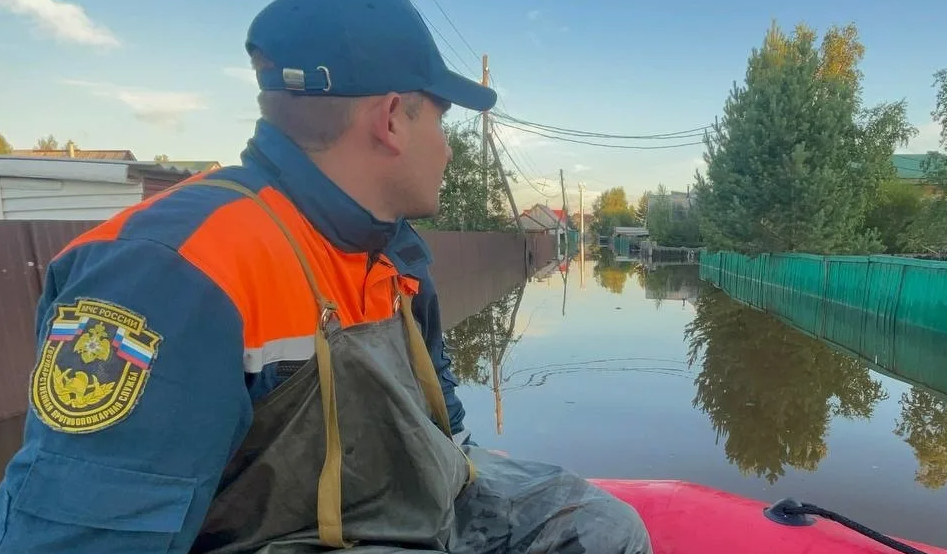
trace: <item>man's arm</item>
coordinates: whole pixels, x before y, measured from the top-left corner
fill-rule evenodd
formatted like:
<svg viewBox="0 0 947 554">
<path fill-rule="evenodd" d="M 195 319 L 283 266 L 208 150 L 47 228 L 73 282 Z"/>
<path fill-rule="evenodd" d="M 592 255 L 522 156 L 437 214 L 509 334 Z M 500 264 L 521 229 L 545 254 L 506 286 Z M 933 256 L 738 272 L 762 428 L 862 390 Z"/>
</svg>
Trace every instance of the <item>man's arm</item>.
<svg viewBox="0 0 947 554">
<path fill-rule="evenodd" d="M 81 245 L 55 261 L 47 274 L 46 289 L 38 307 L 37 362 L 31 378 L 30 401 L 23 446 L 9 465 L 0 493 L 0 538 L 0 554 L 56 553 L 89 554 L 138 553 L 186 553 L 200 528 L 226 462 L 242 440 L 253 416 L 243 374 L 243 325 L 238 312 L 226 294 L 175 251 L 160 244 L 142 240 L 121 240 Z"/>
<path fill-rule="evenodd" d="M 461 401 L 455 392 L 455 388 L 458 384 L 458 380 L 451 370 L 452 361 L 446 352 L 441 325 L 440 311 L 436 289 L 429 272 L 426 271 L 421 279 L 419 292 L 412 305 L 414 315 L 417 320 L 439 378 L 446 402 L 452 433 L 457 441 L 461 443 L 471 443 L 469 435 L 464 426 L 465 410 Z"/>
</svg>

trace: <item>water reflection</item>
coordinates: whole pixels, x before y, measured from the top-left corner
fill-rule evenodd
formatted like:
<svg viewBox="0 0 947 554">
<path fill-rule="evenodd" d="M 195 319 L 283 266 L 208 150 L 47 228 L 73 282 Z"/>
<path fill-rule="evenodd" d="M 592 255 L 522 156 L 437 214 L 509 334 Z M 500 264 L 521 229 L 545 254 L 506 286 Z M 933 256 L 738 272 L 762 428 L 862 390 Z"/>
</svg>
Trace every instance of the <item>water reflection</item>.
<svg viewBox="0 0 947 554">
<path fill-rule="evenodd" d="M 497 434 L 502 434 L 501 368 L 510 348 L 520 339 L 512 335 L 525 285 L 521 284 L 498 300 L 491 303 L 479 313 L 469 317 L 445 333 L 445 342 L 448 354 L 452 359 L 452 369 L 459 381 L 467 384 L 490 385 L 495 395 L 495 417 Z"/>
<path fill-rule="evenodd" d="M 900 401 L 901 409 L 901 417 L 894 432 L 912 447 L 919 464 L 915 477 L 916 481 L 931 489 L 938 489 L 947 486 L 947 397 L 914 386 L 910 392 L 902 394 Z"/>
<path fill-rule="evenodd" d="M 491 303 L 480 312 L 469 317 L 445 333 L 445 343 L 453 364 L 451 368 L 460 381 L 470 384 L 487 385 L 491 380 L 492 368 L 499 368 L 508 350 L 518 339 L 513 337 L 513 328 L 524 291 L 524 285 L 519 285 L 501 298 Z"/>
<path fill-rule="evenodd" d="M 602 248 L 598 250 L 593 270 L 593 275 L 597 283 L 603 288 L 615 294 L 622 294 L 626 282 L 629 276 L 629 273 L 635 269 L 636 264 L 630 261 L 617 261 L 614 254 L 610 249 Z"/>
<path fill-rule="evenodd" d="M 766 314 L 732 300 L 721 291 L 700 284 L 697 265 L 677 264 L 648 266 L 636 261 L 618 261 L 605 249 L 596 256 L 593 271 L 597 284 L 614 294 L 621 294 L 630 275 L 659 309 L 663 301 L 678 300 L 694 305 L 695 315 L 684 331 L 687 348 L 686 365 L 672 358 L 650 357 L 606 358 L 508 368 L 506 362 L 523 333 L 513 335 L 526 286 L 519 286 L 446 333 L 456 375 L 463 384 L 488 386 L 494 394 L 497 434 L 502 433 L 502 394 L 545 385 L 550 378 L 576 374 L 638 372 L 693 379 L 695 394 L 692 405 L 708 416 L 718 441 L 723 441 L 725 457 L 743 473 L 762 477 L 771 485 L 786 474 L 786 467 L 813 472 L 827 455 L 826 435 L 832 419 L 870 420 L 878 403 L 889 399 L 889 393 L 864 361 L 844 354 Z M 901 414 L 894 432 L 913 448 L 920 466 L 916 478 L 924 486 L 935 489 L 947 486 L 947 400 L 936 393 L 916 386 L 900 397 Z M 554 279 L 557 268 L 562 276 L 563 316 L 568 292 L 568 263 L 548 268 L 538 280 Z"/>
<path fill-rule="evenodd" d="M 526 457 L 560 463 L 584 475 L 598 477 L 691 480 L 767 501 L 789 496 L 830 507 L 882 531 L 947 546 L 947 529 L 941 523 L 947 499 L 947 395 L 904 379 L 905 369 L 933 384 L 947 365 L 947 355 L 932 348 L 899 348 L 899 366 L 880 373 L 872 364 L 839 351 L 698 281 L 698 266 L 618 260 L 606 249 L 550 264 L 526 283 L 498 279 L 489 287 L 460 286 L 444 288 L 446 318 L 461 321 L 444 333 L 454 372 L 462 384 L 459 394 L 467 409 L 467 423 L 478 443 Z M 835 337 L 843 333 L 844 316 L 825 313 Z M 12 447 L 0 425 L 0 459 Z M 485 308 L 463 320 L 460 313 L 471 311 L 499 293 Z M 932 341 L 902 336 L 903 344 L 927 344 Z M 18 443 L 21 422 L 6 427 Z"/>
<path fill-rule="evenodd" d="M 699 280 L 698 266 L 617 259 L 605 249 L 564 265 L 550 266 L 541 277 L 512 292 L 452 332 L 452 354 L 457 364 L 469 426 L 479 444 L 561 464 L 590 477 L 692 480 L 769 502 L 788 496 L 831 507 L 878 530 L 947 546 L 947 531 L 941 520 L 947 500 L 947 395 L 919 383 L 918 370 L 931 377 L 947 368 L 947 354 L 924 350 L 923 357 L 901 349 L 901 359 L 916 358 L 908 378 L 898 372 L 908 365 L 883 369 L 760 311 L 743 305 Z M 843 316 L 825 312 L 835 334 L 859 332 L 842 329 Z M 931 341 L 902 336 L 899 340 L 926 344 Z"/>
<path fill-rule="evenodd" d="M 697 301 L 695 320 L 684 330 L 689 342 L 689 363 L 701 365 L 696 381 L 696 397 L 692 403 L 710 418 L 718 439 L 724 438 L 726 457 L 742 471 L 764 477 L 771 484 L 784 475 L 786 465 L 813 472 L 827 453 L 825 436 L 830 420 L 836 416 L 852 419 L 870 419 L 878 402 L 889 398 L 880 381 L 872 378 L 865 364 L 835 351 L 823 343 L 793 330 L 770 316 L 737 303 L 720 290 L 705 290 Z"/>
</svg>

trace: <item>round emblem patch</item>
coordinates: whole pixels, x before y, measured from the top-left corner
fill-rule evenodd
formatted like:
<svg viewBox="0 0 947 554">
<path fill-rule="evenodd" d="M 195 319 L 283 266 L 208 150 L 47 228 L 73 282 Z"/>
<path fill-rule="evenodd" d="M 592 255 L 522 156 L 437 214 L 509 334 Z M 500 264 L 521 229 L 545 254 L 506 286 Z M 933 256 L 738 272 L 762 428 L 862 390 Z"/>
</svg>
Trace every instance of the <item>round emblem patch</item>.
<svg viewBox="0 0 947 554">
<path fill-rule="evenodd" d="M 92 299 L 82 299 L 72 305 L 58 306 L 31 380 L 31 405 L 38 417 L 51 428 L 68 433 L 89 433 L 114 425 L 129 415 L 142 395 L 162 336 L 147 328 L 144 318 L 122 307 Z"/>
</svg>

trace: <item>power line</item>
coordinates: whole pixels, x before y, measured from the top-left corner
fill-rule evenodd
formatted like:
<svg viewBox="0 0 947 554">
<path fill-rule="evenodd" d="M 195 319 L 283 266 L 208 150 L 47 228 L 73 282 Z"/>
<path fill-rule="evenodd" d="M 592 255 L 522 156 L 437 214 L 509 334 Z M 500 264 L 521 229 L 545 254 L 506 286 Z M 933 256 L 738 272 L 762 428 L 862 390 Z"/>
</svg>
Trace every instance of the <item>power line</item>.
<svg viewBox="0 0 947 554">
<path fill-rule="evenodd" d="M 499 121 L 495 121 L 495 124 L 515 129 L 547 138 L 573 143 L 607 148 L 635 150 L 653 150 L 677 148 L 704 144 L 703 141 L 698 141 L 668 145 L 652 146 L 642 146 L 618 145 L 601 143 L 572 139 L 561 136 L 547 134 L 531 129 L 525 128 Z"/>
<path fill-rule="evenodd" d="M 497 90 L 498 96 L 498 100 L 500 104 L 505 110 L 509 110 L 508 106 L 505 103 L 504 98 L 500 95 L 498 90 L 500 87 L 500 85 L 494 74 L 494 72 L 491 68 L 489 71 L 490 78 L 493 83 L 493 89 Z"/>
<path fill-rule="evenodd" d="M 476 60 L 479 57 L 477 53 L 456 26 L 446 12 L 442 7 L 438 0 L 433 0 L 435 4 L 438 9 L 443 15 L 450 25 L 461 39 L 473 55 Z"/>
<path fill-rule="evenodd" d="M 500 112 L 495 113 L 497 118 L 530 127 L 534 127 L 548 131 L 566 135 L 590 138 L 621 139 L 646 140 L 661 140 L 685 138 L 690 138 L 704 135 L 700 131 L 712 128 L 712 124 L 676 132 L 645 135 L 625 135 L 587 131 L 572 129 L 534 122 L 514 117 L 508 114 Z"/>
<path fill-rule="evenodd" d="M 526 149 L 523 149 L 520 153 L 525 161 L 525 165 L 530 172 L 535 176 L 541 175 L 541 171 L 538 170 L 538 166 L 534 162 Z M 494 126 L 493 131 L 497 134 L 501 134 L 499 132 L 499 128 Z"/>
<path fill-rule="evenodd" d="M 452 28 L 474 57 L 474 59 L 479 61 L 481 57 L 468 41 L 455 24 L 452 19 L 443 8 L 438 0 L 433 0 L 436 6 Z M 490 68 L 490 79 L 493 81 L 495 90 L 500 87 L 499 83 L 496 79 L 493 70 Z M 508 109 L 504 99 L 498 95 L 498 100 L 504 109 Z M 456 55 L 457 52 L 451 48 Z M 471 72 L 476 76 L 476 72 Z M 440 36 L 444 39 L 443 35 Z"/>
<path fill-rule="evenodd" d="M 480 117 L 482 113 L 478 112 L 472 115 L 467 118 L 456 123 L 457 127 L 462 127 L 476 121 Z"/>
<path fill-rule="evenodd" d="M 426 22 L 442 40 L 446 45 L 454 54 L 465 68 L 469 71 L 471 75 L 476 75 L 476 72 L 472 70 L 470 66 L 465 62 L 464 57 L 460 55 L 454 47 L 424 13 L 419 11 Z"/>
<path fill-rule="evenodd" d="M 552 198 L 558 195 L 554 194 L 550 195 L 537 188 L 526 175 L 511 155 L 509 149 L 503 141 L 499 134 L 495 133 L 493 134 L 500 143 L 503 148 L 504 152 L 518 172 L 522 175 L 524 179 L 531 188 L 538 193 L 548 198 Z"/>
</svg>

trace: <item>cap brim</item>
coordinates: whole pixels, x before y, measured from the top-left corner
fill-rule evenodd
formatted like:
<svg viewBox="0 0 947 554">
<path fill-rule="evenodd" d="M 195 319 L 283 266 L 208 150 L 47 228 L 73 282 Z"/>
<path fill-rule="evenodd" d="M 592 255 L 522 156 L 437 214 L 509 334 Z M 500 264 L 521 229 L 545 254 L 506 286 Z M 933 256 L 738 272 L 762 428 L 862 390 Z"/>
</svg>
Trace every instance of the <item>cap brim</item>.
<svg viewBox="0 0 947 554">
<path fill-rule="evenodd" d="M 497 94 L 494 90 L 479 83 L 448 70 L 439 82 L 425 88 L 425 91 L 458 106 L 477 111 L 487 111 L 493 108 L 497 101 Z"/>
</svg>

